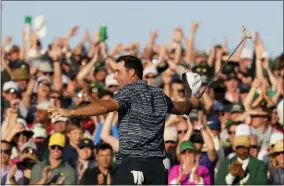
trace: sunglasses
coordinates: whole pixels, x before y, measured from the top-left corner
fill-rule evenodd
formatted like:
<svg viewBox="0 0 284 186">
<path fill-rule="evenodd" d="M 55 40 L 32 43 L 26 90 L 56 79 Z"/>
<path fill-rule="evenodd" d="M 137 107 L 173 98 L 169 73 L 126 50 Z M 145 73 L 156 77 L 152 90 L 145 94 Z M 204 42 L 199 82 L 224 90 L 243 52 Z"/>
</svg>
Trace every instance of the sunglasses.
<svg viewBox="0 0 284 186">
<path fill-rule="evenodd" d="M 284 152 L 277 152 L 276 151 L 275 156 L 278 156 L 282 154 L 284 155 Z"/>
<path fill-rule="evenodd" d="M 184 134 L 188 131 L 186 130 L 178 130 L 178 134 L 182 134 L 183 133 Z"/>
<path fill-rule="evenodd" d="M 155 76 L 147 75 L 144 77 L 147 79 L 153 79 L 157 77 L 158 76 L 153 75 Z"/>
<path fill-rule="evenodd" d="M 256 145 L 250 145 L 250 148 L 258 149 L 259 147 Z"/>
<path fill-rule="evenodd" d="M 258 115 L 251 115 L 252 118 L 258 117 L 265 118 L 269 116 L 265 115 L 262 115 L 256 114 Z"/>
<path fill-rule="evenodd" d="M 3 153 L 7 155 L 10 155 L 11 154 L 11 150 L 9 149 L 1 149 L 1 155 Z"/>
<path fill-rule="evenodd" d="M 63 147 L 56 145 L 52 145 L 54 146 L 51 146 L 52 151 L 53 150 L 57 149 L 62 151 L 63 149 Z"/>
<path fill-rule="evenodd" d="M 172 141 L 165 141 L 166 144 L 176 144 L 176 142 Z"/>
<path fill-rule="evenodd" d="M 48 72 L 43 72 L 44 75 L 52 75 L 54 73 Z"/>
<path fill-rule="evenodd" d="M 40 87 L 47 86 L 45 87 L 50 87 L 52 85 L 49 83 L 44 83 L 40 82 L 39 85 Z"/>
<path fill-rule="evenodd" d="M 112 85 L 108 86 L 108 88 L 115 88 L 119 87 L 115 85 Z"/>
<path fill-rule="evenodd" d="M 227 132 L 231 135 L 231 134 L 235 134 L 235 132 L 231 131 Z"/>
<path fill-rule="evenodd" d="M 37 152 L 33 149 L 25 149 L 21 152 L 24 154 L 35 154 Z"/>
<path fill-rule="evenodd" d="M 14 89 L 8 89 L 10 90 L 6 90 L 5 93 L 6 93 L 9 94 L 7 93 L 17 94 L 18 92 Z"/>
<path fill-rule="evenodd" d="M 61 99 L 60 96 L 52 96 L 49 98 L 54 99 L 59 99 L 60 100 Z"/>
<path fill-rule="evenodd" d="M 79 149 L 83 149 L 86 148 L 93 149 L 91 147 L 87 145 L 82 145 L 84 146 L 80 146 Z"/>
</svg>

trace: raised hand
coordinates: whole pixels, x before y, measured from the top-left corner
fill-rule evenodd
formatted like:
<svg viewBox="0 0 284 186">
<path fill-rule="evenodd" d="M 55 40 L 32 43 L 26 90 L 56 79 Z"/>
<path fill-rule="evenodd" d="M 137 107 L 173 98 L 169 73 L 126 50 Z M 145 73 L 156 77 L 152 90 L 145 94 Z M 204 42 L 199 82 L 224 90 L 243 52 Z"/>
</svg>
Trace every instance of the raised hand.
<svg viewBox="0 0 284 186">
<path fill-rule="evenodd" d="M 79 26 L 73 26 L 69 32 L 68 35 L 68 37 L 72 37 L 76 35 L 79 28 Z"/>
<path fill-rule="evenodd" d="M 157 31 L 153 31 L 155 32 L 151 32 L 150 35 L 151 40 L 154 40 L 158 38 L 159 36 Z"/>
<path fill-rule="evenodd" d="M 3 46 L 5 46 L 11 43 L 12 39 L 12 37 L 11 36 L 7 36 L 4 40 L 3 42 Z"/>
<path fill-rule="evenodd" d="M 90 40 L 90 38 L 88 29 L 86 29 L 85 34 L 83 38 L 83 41 L 86 42 Z"/>
<path fill-rule="evenodd" d="M 196 33 L 194 32 L 196 32 L 198 28 L 200 23 L 198 22 L 193 22 L 192 25 L 192 32 Z"/>
<path fill-rule="evenodd" d="M 53 48 L 52 46 L 52 49 L 49 54 L 50 57 L 54 60 L 59 60 L 60 56 L 61 58 L 62 52 L 62 51 L 60 47 L 58 47 L 54 46 Z"/>
<path fill-rule="evenodd" d="M 48 166 L 44 168 L 42 175 L 42 179 L 46 182 L 51 176 L 52 175 L 51 168 L 52 167 Z"/>
</svg>

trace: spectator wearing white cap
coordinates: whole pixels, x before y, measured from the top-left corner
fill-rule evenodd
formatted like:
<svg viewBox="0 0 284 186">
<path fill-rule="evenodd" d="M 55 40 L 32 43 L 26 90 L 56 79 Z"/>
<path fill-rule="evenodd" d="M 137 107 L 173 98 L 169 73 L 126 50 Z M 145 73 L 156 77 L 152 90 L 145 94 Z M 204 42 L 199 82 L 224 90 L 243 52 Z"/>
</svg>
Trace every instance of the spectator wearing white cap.
<svg viewBox="0 0 284 186">
<path fill-rule="evenodd" d="M 164 132 L 164 137 L 165 149 L 167 156 L 164 160 L 163 162 L 167 170 L 169 170 L 170 166 L 174 164 L 177 160 L 176 161 L 176 156 L 175 152 L 178 140 L 177 130 L 176 127 L 165 127 Z"/>
<path fill-rule="evenodd" d="M 51 121 L 51 122 L 53 126 L 53 131 L 50 133 L 54 133 L 58 132 L 64 134 L 65 134 L 68 121 L 68 118 L 66 117 L 61 117 L 57 120 L 56 121 L 53 117 Z"/>
<path fill-rule="evenodd" d="M 51 80 L 50 78 L 46 76 L 42 76 L 41 78 L 40 76 L 37 80 L 35 88 L 37 95 L 37 103 L 39 103 L 47 100 L 49 95 L 51 91 Z"/>
<path fill-rule="evenodd" d="M 46 149 L 46 142 L 48 141 L 47 138 L 47 131 L 45 127 L 42 124 L 38 123 L 32 127 L 32 132 L 33 130 L 34 134 L 31 140 L 31 142 L 35 143 L 38 150 L 38 156 L 41 161 L 43 156 L 43 155 Z"/>
<path fill-rule="evenodd" d="M 260 106 L 259 106 L 250 112 L 250 114 L 252 127 L 251 128 L 252 134 L 257 135 L 261 142 L 261 148 L 262 148 L 266 149 L 269 145 L 270 140 L 272 133 L 277 132 L 277 130 L 273 129 L 270 124 L 270 117 L 269 113 Z"/>
<path fill-rule="evenodd" d="M 150 66 L 146 67 L 143 71 L 143 79 L 145 79 L 148 83 L 148 84 L 152 85 L 151 84 L 154 78 L 155 79 L 157 77 L 158 73 L 157 68 L 154 66 Z"/>
<path fill-rule="evenodd" d="M 42 77 L 46 76 L 51 77 L 52 73 L 53 73 L 53 69 L 50 63 L 46 61 L 42 61 L 39 63 L 37 75 L 38 77 Z"/>
<path fill-rule="evenodd" d="M 118 83 L 114 78 L 114 73 L 110 73 L 112 74 L 107 75 L 105 79 L 105 88 L 109 91 L 113 93 L 115 93 L 118 89 Z"/>
<path fill-rule="evenodd" d="M 4 101 L 9 102 L 14 99 L 17 98 L 19 91 L 19 87 L 14 81 L 11 81 L 4 83 L 2 90 L 2 95 L 4 99 Z"/>
<path fill-rule="evenodd" d="M 240 60 L 239 65 L 239 78 L 241 78 L 242 82 L 246 84 L 250 84 L 252 82 L 252 78 L 253 74 L 251 73 L 252 71 L 251 67 L 252 65 L 253 52 L 252 51 L 250 48 L 243 48 L 241 52 Z"/>
<path fill-rule="evenodd" d="M 36 107 L 35 117 L 34 119 L 34 123 L 29 127 L 32 128 L 33 124 L 40 123 L 48 130 L 49 133 L 51 129 L 50 123 L 50 119 L 48 113 L 48 109 L 49 103 L 48 101 L 44 101 L 39 103 L 38 103 Z"/>
</svg>

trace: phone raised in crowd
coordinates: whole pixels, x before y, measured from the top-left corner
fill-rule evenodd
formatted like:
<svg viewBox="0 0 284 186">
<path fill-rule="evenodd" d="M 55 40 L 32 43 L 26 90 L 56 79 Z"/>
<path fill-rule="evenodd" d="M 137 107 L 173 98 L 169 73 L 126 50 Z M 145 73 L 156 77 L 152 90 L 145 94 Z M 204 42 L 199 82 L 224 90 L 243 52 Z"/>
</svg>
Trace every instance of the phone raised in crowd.
<svg viewBox="0 0 284 186">
<path fill-rule="evenodd" d="M 107 40 L 107 27 L 106 26 L 102 26 L 101 25 L 99 35 L 101 43 L 102 42 L 103 42 Z"/>
</svg>

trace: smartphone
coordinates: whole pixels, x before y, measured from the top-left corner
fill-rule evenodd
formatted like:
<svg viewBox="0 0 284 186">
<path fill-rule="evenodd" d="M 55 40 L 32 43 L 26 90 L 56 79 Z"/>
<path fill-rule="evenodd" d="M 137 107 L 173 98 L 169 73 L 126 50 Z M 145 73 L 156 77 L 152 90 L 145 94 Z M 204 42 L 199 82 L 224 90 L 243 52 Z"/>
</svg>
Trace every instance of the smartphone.
<svg viewBox="0 0 284 186">
<path fill-rule="evenodd" d="M 106 26 L 102 26 L 101 25 L 99 35 L 101 43 L 102 42 L 106 41 L 107 37 L 107 27 Z"/>
</svg>

